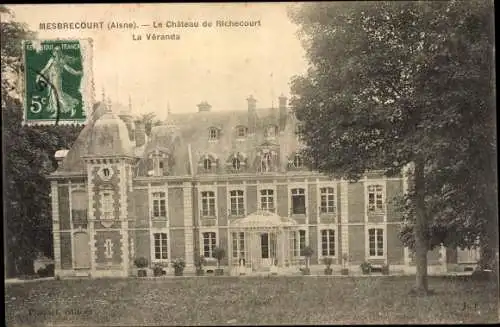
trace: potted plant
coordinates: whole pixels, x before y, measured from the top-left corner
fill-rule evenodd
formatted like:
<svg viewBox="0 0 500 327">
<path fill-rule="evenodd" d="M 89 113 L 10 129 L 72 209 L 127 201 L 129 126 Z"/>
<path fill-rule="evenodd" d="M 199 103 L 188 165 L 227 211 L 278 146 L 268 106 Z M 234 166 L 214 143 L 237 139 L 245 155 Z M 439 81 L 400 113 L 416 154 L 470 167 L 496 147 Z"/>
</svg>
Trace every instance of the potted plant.
<svg viewBox="0 0 500 327">
<path fill-rule="evenodd" d="M 363 262 L 360 266 L 361 269 L 363 274 L 370 274 L 371 270 L 371 265 L 370 263 L 365 261 L 366 262 Z"/>
<path fill-rule="evenodd" d="M 146 277 L 147 275 L 147 270 L 145 269 L 148 265 L 148 260 L 144 257 L 139 257 L 134 260 L 134 263 L 135 265 L 138 269 L 137 273 L 138 277 Z"/>
<path fill-rule="evenodd" d="M 342 264 L 341 275 L 348 275 L 349 273 L 348 267 L 349 257 L 347 253 L 344 253 L 342 257 Z"/>
<path fill-rule="evenodd" d="M 185 266 L 185 261 L 181 258 L 176 258 L 172 263 L 173 268 L 174 266 L 174 272 L 175 276 L 182 276 Z"/>
<path fill-rule="evenodd" d="M 309 265 L 310 259 L 312 256 L 314 252 L 314 251 L 310 246 L 306 246 L 303 250 L 303 254 L 306 259 L 306 267 L 302 269 L 303 276 L 304 275 L 310 275 L 310 270 Z"/>
<path fill-rule="evenodd" d="M 385 264 L 383 265 L 381 270 L 383 275 L 389 275 L 389 264 Z"/>
<path fill-rule="evenodd" d="M 333 268 L 332 270 L 331 266 L 333 263 L 333 258 L 329 257 L 325 257 L 324 256 L 323 261 L 325 265 L 326 266 L 324 271 L 325 275 L 332 275 L 333 273 Z"/>
<path fill-rule="evenodd" d="M 221 262 L 225 255 L 225 251 L 224 248 L 220 247 L 217 247 L 213 250 L 214 256 L 217 260 L 217 269 L 215 269 L 215 275 L 218 276 L 222 276 L 224 272 L 220 265 Z"/>
<path fill-rule="evenodd" d="M 157 263 L 153 268 L 153 273 L 155 277 L 158 277 L 163 275 L 163 267 L 162 265 Z"/>
<path fill-rule="evenodd" d="M 195 258 L 196 275 L 199 276 L 205 275 L 204 274 L 203 266 L 205 265 L 206 261 L 203 255 L 198 254 Z"/>
</svg>

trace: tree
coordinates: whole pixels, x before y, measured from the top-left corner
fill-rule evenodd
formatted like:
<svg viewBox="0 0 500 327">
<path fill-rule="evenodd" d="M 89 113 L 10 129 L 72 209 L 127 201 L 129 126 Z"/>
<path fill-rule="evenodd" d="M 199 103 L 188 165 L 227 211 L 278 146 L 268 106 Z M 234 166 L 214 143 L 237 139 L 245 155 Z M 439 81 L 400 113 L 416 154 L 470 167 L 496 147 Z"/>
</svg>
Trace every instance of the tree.
<svg viewBox="0 0 500 327">
<path fill-rule="evenodd" d="M 162 125 L 162 121 L 156 118 L 156 114 L 151 112 L 151 113 L 142 114 L 139 118 L 138 121 L 144 124 L 145 128 L 145 132 L 147 136 L 150 136 L 152 128 L 152 127 Z"/>
<path fill-rule="evenodd" d="M 33 273 L 32 261 L 39 250 L 48 255 L 52 255 L 52 233 L 50 195 L 50 186 L 46 176 L 55 170 L 56 166 L 54 155 L 56 150 L 63 148 L 69 148 L 78 135 L 82 127 L 72 126 L 52 126 L 36 127 L 22 126 L 22 117 L 23 109 L 19 89 L 23 68 L 21 60 L 21 40 L 34 38 L 35 34 L 29 31 L 24 24 L 14 21 L 14 15 L 4 6 L 0 6 L 0 13 L 5 16 L 0 23 L 0 36 L 2 84 L 2 113 L 4 145 L 3 151 L 4 165 L 4 191 L 5 199 L 4 216 L 5 228 L 4 232 L 6 273 L 9 277 L 21 273 Z"/>
<path fill-rule="evenodd" d="M 495 174 L 496 142 L 494 133 L 493 54 L 493 14 L 491 2 L 479 1 L 468 3 L 452 2 L 373 2 L 304 4 L 290 10 L 290 18 L 297 23 L 310 65 L 306 74 L 292 81 L 292 106 L 300 123 L 300 133 L 305 145 L 304 153 L 319 171 L 356 181 L 368 170 L 381 169 L 388 175 L 401 174 L 404 167 L 411 166 L 410 177 L 413 182 L 403 207 L 407 224 L 401 239 L 415 251 L 416 267 L 416 288 L 419 293 L 427 294 L 427 251 L 441 243 L 471 245 L 476 234 L 487 240 L 484 225 L 492 226 L 496 201 L 491 201 L 496 189 L 495 179 L 484 181 Z"/>
</svg>

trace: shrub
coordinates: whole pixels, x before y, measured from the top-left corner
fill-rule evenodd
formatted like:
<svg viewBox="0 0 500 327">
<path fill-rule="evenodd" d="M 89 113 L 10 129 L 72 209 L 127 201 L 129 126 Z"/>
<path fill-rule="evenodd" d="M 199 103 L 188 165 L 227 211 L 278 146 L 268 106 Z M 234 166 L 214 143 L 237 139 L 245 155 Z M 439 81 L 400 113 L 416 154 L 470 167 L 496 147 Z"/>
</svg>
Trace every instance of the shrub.
<svg viewBox="0 0 500 327">
<path fill-rule="evenodd" d="M 163 266 L 159 265 L 161 264 L 156 264 L 153 269 L 153 272 L 155 277 L 162 276 L 163 274 Z"/>
<path fill-rule="evenodd" d="M 53 264 L 49 264 L 37 270 L 37 275 L 40 277 L 49 277 L 54 276 L 55 269 L 55 265 Z"/>
<path fill-rule="evenodd" d="M 361 271 L 362 269 L 363 274 L 369 274 L 371 271 L 371 265 L 370 263 L 365 261 L 366 262 L 364 262 L 360 265 Z"/>
<path fill-rule="evenodd" d="M 139 257 L 134 260 L 134 263 L 137 268 L 146 268 L 148 265 L 148 261 L 147 259 L 143 257 Z"/>
<path fill-rule="evenodd" d="M 220 263 L 225 256 L 225 249 L 221 247 L 217 247 L 213 250 L 214 256 L 217 260 L 217 264 L 219 268 L 220 267 Z"/>
<path fill-rule="evenodd" d="M 195 258 L 195 262 L 194 263 L 196 268 L 198 269 L 202 269 L 202 268 L 206 263 L 206 261 L 205 257 L 199 254 L 197 254 Z"/>
</svg>

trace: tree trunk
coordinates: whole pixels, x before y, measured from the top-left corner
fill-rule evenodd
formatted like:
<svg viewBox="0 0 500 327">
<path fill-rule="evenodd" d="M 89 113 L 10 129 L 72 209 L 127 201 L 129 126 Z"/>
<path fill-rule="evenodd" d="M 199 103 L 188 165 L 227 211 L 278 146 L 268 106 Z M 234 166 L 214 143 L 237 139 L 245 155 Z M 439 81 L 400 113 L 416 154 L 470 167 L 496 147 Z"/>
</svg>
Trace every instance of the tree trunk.
<svg viewBox="0 0 500 327">
<path fill-rule="evenodd" d="M 415 161 L 414 179 L 415 177 L 415 196 L 416 206 L 415 210 L 416 216 L 416 221 L 414 231 L 415 235 L 415 249 L 416 271 L 416 292 L 420 294 L 427 294 L 428 290 L 427 267 L 427 254 L 428 250 L 427 231 L 427 221 L 425 211 L 425 190 L 424 167 L 424 162 L 421 158 Z"/>
</svg>

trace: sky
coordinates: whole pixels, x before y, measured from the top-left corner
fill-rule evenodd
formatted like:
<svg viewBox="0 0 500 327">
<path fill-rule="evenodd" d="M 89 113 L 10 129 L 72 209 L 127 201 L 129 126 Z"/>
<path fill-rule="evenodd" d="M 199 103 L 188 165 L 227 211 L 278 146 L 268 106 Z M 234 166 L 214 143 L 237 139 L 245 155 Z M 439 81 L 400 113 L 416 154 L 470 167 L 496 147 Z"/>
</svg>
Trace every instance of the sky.
<svg viewBox="0 0 500 327">
<path fill-rule="evenodd" d="M 245 110 L 247 106 L 246 98 L 250 95 L 257 99 L 257 107 L 277 106 L 279 95 L 290 96 L 290 81 L 293 76 L 303 74 L 307 67 L 304 51 L 296 34 L 297 26 L 292 23 L 287 16 L 285 3 L 263 3 L 241 4 L 104 4 L 10 5 L 16 20 L 27 24 L 30 29 L 37 32 L 40 39 L 68 38 L 93 38 L 93 69 L 96 99 L 101 100 L 102 89 L 111 101 L 127 104 L 130 96 L 133 114 L 155 112 L 159 118 L 166 118 L 168 106 L 173 113 L 197 112 L 197 106 L 202 100 L 211 103 L 213 111 L 230 110 Z M 152 28 L 153 22 L 182 21 L 214 21 L 221 20 L 260 21 L 260 27 L 206 28 Z M 39 30 L 39 24 L 43 22 L 82 22 L 104 22 L 104 30 Z M 147 24 L 152 26 L 132 30 L 120 29 L 107 30 L 106 25 L 111 22 L 128 22 L 135 21 L 138 25 Z M 180 34 L 180 40 L 145 40 L 147 33 L 158 34 Z M 142 41 L 133 40 L 133 34 L 142 34 Z"/>
</svg>

